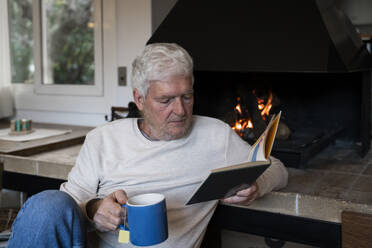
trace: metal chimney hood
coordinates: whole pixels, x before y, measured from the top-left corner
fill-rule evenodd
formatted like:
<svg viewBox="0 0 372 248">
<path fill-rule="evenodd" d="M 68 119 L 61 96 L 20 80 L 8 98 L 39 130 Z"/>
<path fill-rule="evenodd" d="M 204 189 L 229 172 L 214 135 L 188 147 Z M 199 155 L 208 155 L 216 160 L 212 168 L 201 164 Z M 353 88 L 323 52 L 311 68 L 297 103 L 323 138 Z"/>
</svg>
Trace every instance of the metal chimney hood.
<svg viewBox="0 0 372 248">
<path fill-rule="evenodd" d="M 372 69 L 372 58 L 349 19 L 337 6 L 336 1 L 328 0 L 252 0 L 248 1 L 244 0 L 227 1 L 217 0 L 179 0 L 171 11 L 147 43 L 164 42 L 174 42 L 179 44 L 189 51 L 194 59 L 196 71 L 265 72 L 348 72 L 368 70 Z"/>
</svg>

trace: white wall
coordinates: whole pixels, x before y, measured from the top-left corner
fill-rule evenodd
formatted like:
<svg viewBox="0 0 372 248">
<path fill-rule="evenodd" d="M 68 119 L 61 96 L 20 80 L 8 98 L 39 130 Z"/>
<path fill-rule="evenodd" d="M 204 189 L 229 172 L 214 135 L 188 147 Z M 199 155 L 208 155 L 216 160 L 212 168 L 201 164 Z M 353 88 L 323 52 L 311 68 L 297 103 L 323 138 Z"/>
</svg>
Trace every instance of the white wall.
<svg viewBox="0 0 372 248">
<path fill-rule="evenodd" d="M 66 124 L 96 126 L 106 122 L 103 116 L 109 115 L 111 106 L 126 106 L 131 99 L 130 76 L 131 63 L 135 56 L 140 53 L 151 34 L 151 0 L 104 0 L 103 9 L 103 80 L 104 88 L 102 96 L 78 96 L 35 94 L 33 85 L 14 85 L 15 100 L 16 108 L 16 118 L 28 118 L 36 122 L 61 123 Z M 128 73 L 128 82 L 127 86 L 118 86 L 117 79 L 117 66 L 126 66 Z"/>
<path fill-rule="evenodd" d="M 129 101 L 132 100 L 132 91 L 130 85 L 131 64 L 133 60 L 143 49 L 147 41 L 151 35 L 151 0 L 118 0 L 117 2 L 116 17 L 118 25 L 117 26 L 117 64 L 120 66 L 127 66 L 127 76 L 129 83 L 125 86 L 117 86 L 115 90 L 115 104 L 118 106 L 127 106 Z"/>
</svg>

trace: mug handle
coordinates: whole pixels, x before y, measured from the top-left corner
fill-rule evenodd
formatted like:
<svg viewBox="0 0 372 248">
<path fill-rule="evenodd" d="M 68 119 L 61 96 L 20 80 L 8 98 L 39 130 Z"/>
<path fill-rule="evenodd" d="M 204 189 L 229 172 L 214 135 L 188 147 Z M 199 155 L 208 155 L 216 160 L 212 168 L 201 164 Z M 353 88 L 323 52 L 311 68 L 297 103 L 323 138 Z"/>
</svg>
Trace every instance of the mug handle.
<svg viewBox="0 0 372 248">
<path fill-rule="evenodd" d="M 126 211 L 124 219 L 124 223 L 120 225 L 120 229 L 118 238 L 118 242 L 121 243 L 129 243 L 130 237 L 129 229 L 126 224 L 127 222 L 128 217 L 127 214 L 127 205 L 125 204 L 123 204 L 122 207 L 126 208 Z"/>
<path fill-rule="evenodd" d="M 122 204 L 122 207 L 126 209 L 124 219 L 124 223 L 122 224 L 120 224 L 120 229 L 122 230 L 129 231 L 128 223 L 127 219 L 128 221 L 128 213 L 127 215 L 128 211 L 127 206 L 126 204 Z"/>
</svg>

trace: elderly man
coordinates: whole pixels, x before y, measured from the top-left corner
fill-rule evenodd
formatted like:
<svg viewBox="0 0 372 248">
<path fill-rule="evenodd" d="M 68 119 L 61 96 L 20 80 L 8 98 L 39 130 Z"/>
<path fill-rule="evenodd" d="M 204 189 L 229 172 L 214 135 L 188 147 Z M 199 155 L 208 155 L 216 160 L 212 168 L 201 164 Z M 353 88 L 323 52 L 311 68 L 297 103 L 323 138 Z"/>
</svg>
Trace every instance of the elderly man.
<svg viewBox="0 0 372 248">
<path fill-rule="evenodd" d="M 132 77 L 134 101 L 144 118 L 130 118 L 116 121 L 97 128 L 88 134 L 74 167 L 70 173 L 67 182 L 61 185 L 61 191 L 45 191 L 31 198 L 22 209 L 13 227 L 13 235 L 9 243 L 9 247 L 27 246 L 29 244 L 33 247 L 80 247 L 84 245 L 84 219 L 88 220 L 95 228 L 88 238 L 89 245 L 99 247 L 131 247 L 131 244 L 124 245 L 117 242 L 117 228 L 123 221 L 123 212 L 121 206 L 131 196 L 143 193 L 162 193 L 166 196 L 169 233 L 169 238 L 157 247 L 199 247 L 208 223 L 217 205 L 217 200 L 185 206 L 185 202 L 205 176 L 213 169 L 246 161 L 251 147 L 244 141 L 226 124 L 216 119 L 192 115 L 193 101 L 193 62 L 189 54 L 182 48 L 175 44 L 160 43 L 148 45 L 143 52 L 133 63 Z M 272 164 L 254 185 L 223 201 L 231 203 L 248 204 L 257 198 L 271 191 L 285 186 L 287 182 L 287 171 L 278 159 L 272 158 Z"/>
</svg>

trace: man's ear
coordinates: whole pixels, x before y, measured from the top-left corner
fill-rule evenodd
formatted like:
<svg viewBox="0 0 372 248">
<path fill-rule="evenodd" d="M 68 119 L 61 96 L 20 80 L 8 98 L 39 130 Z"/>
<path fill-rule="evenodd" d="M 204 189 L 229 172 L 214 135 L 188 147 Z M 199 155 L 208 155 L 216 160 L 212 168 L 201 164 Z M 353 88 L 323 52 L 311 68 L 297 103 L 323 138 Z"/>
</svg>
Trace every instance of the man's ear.
<svg viewBox="0 0 372 248">
<path fill-rule="evenodd" d="M 144 103 L 145 99 L 137 89 L 134 89 L 133 92 L 133 97 L 136 105 L 139 110 L 142 111 L 144 107 Z"/>
</svg>

